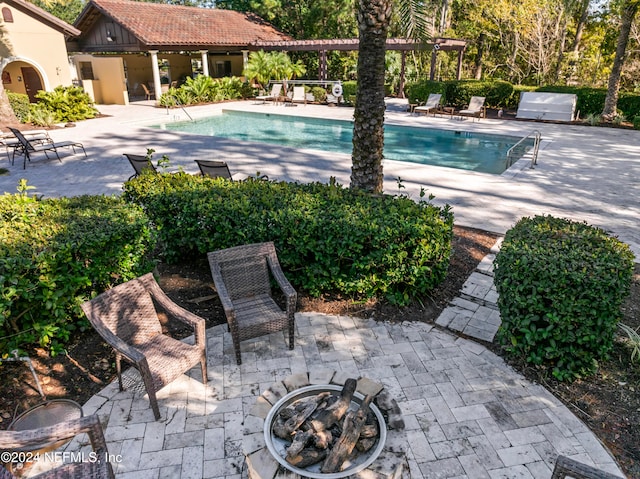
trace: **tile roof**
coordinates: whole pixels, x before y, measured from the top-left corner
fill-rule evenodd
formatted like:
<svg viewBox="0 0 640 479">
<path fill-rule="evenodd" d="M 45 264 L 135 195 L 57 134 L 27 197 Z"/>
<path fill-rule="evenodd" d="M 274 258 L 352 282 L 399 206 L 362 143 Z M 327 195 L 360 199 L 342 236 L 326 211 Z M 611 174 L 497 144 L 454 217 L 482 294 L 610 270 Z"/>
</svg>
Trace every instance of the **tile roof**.
<svg viewBox="0 0 640 479">
<path fill-rule="evenodd" d="M 230 10 L 204 8 L 123 0 L 91 0 L 88 7 L 92 5 L 105 15 L 110 17 L 132 33 L 147 45 L 199 45 L 242 46 L 259 41 L 274 41 L 291 40 L 289 36 L 284 34 L 256 15 Z M 76 22 L 77 26 L 82 23 L 82 14 Z"/>
</svg>

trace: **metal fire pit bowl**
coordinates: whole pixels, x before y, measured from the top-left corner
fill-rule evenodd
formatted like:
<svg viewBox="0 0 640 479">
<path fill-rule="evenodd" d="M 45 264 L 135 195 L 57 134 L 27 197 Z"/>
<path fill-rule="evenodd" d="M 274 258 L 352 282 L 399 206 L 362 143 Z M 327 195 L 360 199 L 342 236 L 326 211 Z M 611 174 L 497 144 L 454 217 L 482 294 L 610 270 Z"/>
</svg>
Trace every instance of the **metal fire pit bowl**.
<svg viewBox="0 0 640 479">
<path fill-rule="evenodd" d="M 378 421 L 379 436 L 376 444 L 368 451 L 360 454 L 351 462 L 345 461 L 342 471 L 334 473 L 321 473 L 320 468 L 323 461 L 303 469 L 294 466 L 286 461 L 286 449 L 291 443 L 277 437 L 273 432 L 273 425 L 280 411 L 295 401 L 327 391 L 339 397 L 343 387 L 338 385 L 312 385 L 297 389 L 284 396 L 272 407 L 265 420 L 264 427 L 264 436 L 267 447 L 273 457 L 286 469 L 301 476 L 312 479 L 341 479 L 356 473 L 366 468 L 373 463 L 383 450 L 387 434 L 386 423 L 382 414 L 375 404 L 371 403 L 370 408 Z M 364 395 L 355 392 L 349 410 L 357 410 L 364 399 Z"/>
</svg>

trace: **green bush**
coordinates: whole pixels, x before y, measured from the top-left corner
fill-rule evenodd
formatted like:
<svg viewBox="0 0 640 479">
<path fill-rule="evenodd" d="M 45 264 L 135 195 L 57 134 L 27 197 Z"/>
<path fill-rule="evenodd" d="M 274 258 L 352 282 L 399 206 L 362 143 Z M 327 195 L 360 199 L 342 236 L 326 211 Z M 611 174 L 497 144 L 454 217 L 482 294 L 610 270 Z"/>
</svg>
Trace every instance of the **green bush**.
<svg viewBox="0 0 640 479">
<path fill-rule="evenodd" d="M 542 86 L 535 91 L 563 93 L 571 93 L 577 95 L 577 102 L 576 109 L 580 116 L 584 118 L 590 115 L 600 115 L 604 108 L 607 90 L 603 88 L 577 87 L 562 86 Z M 637 93 L 621 92 L 617 103 L 617 109 L 627 118 L 633 118 L 637 115 L 640 115 L 640 97 Z"/>
<path fill-rule="evenodd" d="M 343 97 L 348 103 L 355 104 L 355 99 L 357 91 L 357 81 L 344 81 L 342 83 L 343 93 Z"/>
<path fill-rule="evenodd" d="M 625 117 L 632 119 L 640 115 L 640 95 L 636 93 L 632 93 L 622 92 L 618 100 L 617 108 L 622 111 Z"/>
<path fill-rule="evenodd" d="M 49 92 L 45 91 L 41 91 L 36 94 L 38 101 L 39 108 L 45 109 L 53 113 L 55 117 L 55 122 L 73 122 L 93 118 L 99 113 L 95 107 L 90 97 L 84 91 L 81 87 L 70 86 L 70 87 L 57 86 L 53 91 Z"/>
<path fill-rule="evenodd" d="M 634 129 L 639 130 L 640 130 L 640 115 L 638 115 L 633 118 L 633 125 Z"/>
<path fill-rule="evenodd" d="M 28 95 L 24 94 L 17 93 L 9 91 L 6 91 L 10 104 L 17 118 L 21 123 L 25 123 L 28 121 L 29 113 L 29 107 L 30 103 Z"/>
<path fill-rule="evenodd" d="M 49 127 L 53 126 L 56 122 L 56 114 L 47 108 L 43 105 L 39 103 L 34 103 L 29 105 L 29 114 L 26 120 L 36 126 Z"/>
<path fill-rule="evenodd" d="M 484 81 L 468 80 L 439 82 L 426 80 L 421 82 L 407 83 L 405 89 L 405 93 L 410 103 L 415 104 L 420 103 L 424 103 L 431 93 L 438 93 L 443 94 L 443 103 L 459 108 L 466 106 L 472 96 L 482 96 L 486 98 L 486 105 L 493 107 L 510 107 L 518 101 L 514 99 L 514 87 L 510 83 L 498 80 L 494 81 Z"/>
<path fill-rule="evenodd" d="M 153 246 L 148 220 L 140 208 L 114 197 L 86 196 L 38 201 L 25 195 L 24 191 L 15 195 L 4 194 L 0 199 L 0 351 L 6 351 L 22 345 L 37 343 L 52 350 L 54 354 L 64 347 L 74 331 L 82 330 L 88 324 L 78 305 L 113 284 L 125 281 L 151 270 L 153 266 L 147 257 Z"/>
<path fill-rule="evenodd" d="M 188 105 L 215 102 L 245 98 L 252 95 L 252 91 L 248 84 L 244 83 L 238 77 L 227 77 L 216 79 L 204 75 L 200 75 L 195 78 L 187 77 L 185 83 L 177 88 L 171 88 L 166 92 L 162 94 L 159 100 L 160 105 L 168 107 L 172 107 L 178 104 L 183 105 Z"/>
<path fill-rule="evenodd" d="M 327 97 L 327 90 L 323 87 L 315 86 L 317 87 L 312 87 L 310 90 L 315 102 L 322 103 L 326 101 Z"/>
<path fill-rule="evenodd" d="M 278 249 L 279 258 L 291 282 L 311 294 L 337 293 L 356 298 L 379 296 L 399 304 L 406 304 L 411 298 L 427 293 L 445 278 L 451 251 L 453 216 L 449 208 L 438 208 L 425 202 L 417 203 L 405 197 L 372 196 L 333 184 L 301 184 L 255 180 L 236 182 L 177 173 L 170 175 L 143 175 L 124 184 L 124 197 L 143 206 L 158 231 L 160 243 L 167 261 L 174 262 L 189 257 L 203 257 L 206 252 L 247 243 L 273 241 Z"/>
<path fill-rule="evenodd" d="M 410 104 L 424 104 L 430 94 L 435 93 L 445 94 L 443 82 L 431 81 L 427 80 L 422 82 L 408 83 L 405 86 L 405 94 Z M 446 104 L 446 97 L 441 101 Z"/>
<path fill-rule="evenodd" d="M 500 251 L 495 260 L 495 282 L 499 295 L 499 302 L 502 324 L 497 337 L 509 353 L 526 361 L 549 369 L 555 377 L 561 380 L 573 379 L 593 373 L 599 360 L 605 359 L 612 346 L 617 323 L 621 317 L 621 306 L 629 291 L 633 269 L 633 255 L 627 245 L 608 235 L 603 230 L 585 224 L 547 216 L 521 219 L 506 235 Z"/>
</svg>

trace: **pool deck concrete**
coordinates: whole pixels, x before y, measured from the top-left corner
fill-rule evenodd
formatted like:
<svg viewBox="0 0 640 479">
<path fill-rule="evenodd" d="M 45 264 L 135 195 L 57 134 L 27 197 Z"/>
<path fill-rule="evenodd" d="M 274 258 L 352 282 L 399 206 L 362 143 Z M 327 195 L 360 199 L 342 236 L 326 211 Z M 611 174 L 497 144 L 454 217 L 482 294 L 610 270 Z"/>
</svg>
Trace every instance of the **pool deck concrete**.
<svg viewBox="0 0 640 479">
<path fill-rule="evenodd" d="M 276 383 L 290 377 L 315 379 L 332 374 L 337 383 L 347 377 L 362 377 L 381 383 L 396 400 L 404 418 L 406 439 L 397 445 L 405 454 L 407 467 L 402 478 L 548 478 L 559 453 L 622 476 L 614 460 L 589 429 L 543 387 L 529 382 L 484 346 L 425 323 L 397 323 L 306 313 L 296 315 L 296 347 L 289 351 L 281 333 L 242 343 L 243 366 L 235 365 L 231 339 L 224 324 L 207 330 L 209 384 L 203 387 L 197 367 L 158 394 L 162 418 L 156 422 L 134 370 L 127 373 L 128 390 L 119 392 L 115 381 L 83 405 L 85 414 L 96 413 L 101 417 L 117 478 L 245 478 L 248 474 L 245 456 L 261 448 L 261 422 L 255 418 L 256 399 Z M 545 141 L 537 169 L 527 167 L 503 176 L 385 161 L 385 191 L 394 194 L 398 175 L 404 180 L 401 192 L 417 196 L 421 186 L 436 195 L 435 203 L 453 205 L 457 223 L 504 233 L 520 216 L 545 213 L 580 219 L 614 232 L 638 254 L 638 166 L 640 162 L 640 132 L 634 131 L 495 120 L 472 121 L 409 115 L 391 102 L 387 120 L 394 123 L 522 135 L 539 128 Z M 140 124 L 183 117 L 183 112 L 155 109 L 145 102 L 127 107 L 106 106 L 99 109 L 110 116 L 51 132 L 56 141 L 71 139 L 84 142 L 89 157 L 65 156 L 62 161 L 36 159 L 23 170 L 21 163 L 11 167 L 9 176 L 0 176 L 0 189 L 13 193 L 20 178 L 26 178 L 38 194 L 53 196 L 120 192 L 132 169 L 121 153 L 144 153 L 149 146 L 171 157 L 171 169 L 181 167 L 188 172 L 197 172 L 193 158 L 224 159 L 237 174 L 267 173 L 272 180 L 327 181 L 332 175 L 345 185 L 349 182 L 350 156 L 196 136 L 146 128 Z M 193 117 L 207 116 L 224 108 L 349 119 L 351 109 L 308 106 L 294 108 L 238 102 L 188 109 Z M 483 298 L 492 293 L 486 284 L 470 278 L 470 288 L 483 290 Z M 491 254 L 479 265 L 478 272 L 491 273 Z M 451 308 L 446 309 L 438 324 L 451 327 Z M 77 451 L 87 447 L 82 441 L 73 441 L 66 451 Z"/>
<path fill-rule="evenodd" d="M 640 258 L 640 207 L 640 131 L 573 125 L 546 124 L 523 121 L 484 119 L 480 121 L 410 115 L 398 101 L 390 101 L 386 121 L 396 124 L 524 136 L 538 129 L 543 139 L 537 167 L 531 170 L 527 163 L 501 176 L 447 168 L 384 160 L 385 193 L 398 193 L 397 178 L 401 177 L 404 188 L 399 191 L 417 198 L 421 187 L 435 196 L 434 204 L 451 204 L 458 224 L 504 233 L 521 217 L 539 214 L 548 214 L 582 220 L 612 232 L 630 245 L 636 256 Z M 0 176 L 0 191 L 15 192 L 19 178 L 26 178 L 39 194 L 51 196 L 120 192 L 122 184 L 133 172 L 122 152 L 144 154 L 149 147 L 154 148 L 157 156 L 167 154 L 171 160 L 171 170 L 181 167 L 188 172 L 197 172 L 194 158 L 227 160 L 233 173 L 248 175 L 259 171 L 275 180 L 327 182 L 332 175 L 343 185 L 349 184 L 351 162 L 350 155 L 235 141 L 148 128 L 143 125 L 187 118 L 183 111 L 154 108 L 151 102 L 139 102 L 126 106 L 99 106 L 100 111 L 108 117 L 78 123 L 76 127 L 51 131 L 54 141 L 71 140 L 84 142 L 89 158 L 78 155 L 64 157 L 61 164 L 56 159 L 32 161 L 24 171 L 20 160 L 14 166 L 0 159 L 0 166 L 9 165 L 10 175 Z M 300 105 L 294 108 L 246 101 L 188 108 L 189 115 L 197 119 L 228 109 L 331 118 L 352 119 L 352 108 Z"/>
</svg>

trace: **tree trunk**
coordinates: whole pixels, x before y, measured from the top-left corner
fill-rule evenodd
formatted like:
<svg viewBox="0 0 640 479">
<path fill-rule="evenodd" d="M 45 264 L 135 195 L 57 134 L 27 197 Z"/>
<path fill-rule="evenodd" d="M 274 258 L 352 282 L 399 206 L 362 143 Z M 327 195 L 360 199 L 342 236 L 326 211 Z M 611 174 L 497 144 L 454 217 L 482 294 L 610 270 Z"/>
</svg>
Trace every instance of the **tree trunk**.
<svg viewBox="0 0 640 479">
<path fill-rule="evenodd" d="M 11 106 L 8 97 L 4 88 L 0 81 L 0 124 L 5 125 L 15 125 L 19 123 Z"/>
<path fill-rule="evenodd" d="M 609 79 L 607 93 L 604 108 L 602 114 L 603 118 L 612 119 L 616 114 L 620 80 L 625 58 L 625 54 L 630 34 L 631 27 L 635 16 L 640 6 L 640 0 L 627 0 L 623 5 L 620 31 L 618 37 L 616 51 L 611 73 Z"/>
<path fill-rule="evenodd" d="M 558 84 L 562 73 L 562 69 L 564 60 L 565 47 L 566 43 L 567 28 L 566 19 L 562 25 L 562 31 L 560 34 L 560 38 L 558 50 L 558 54 L 556 67 L 554 77 L 554 83 Z"/>
<path fill-rule="evenodd" d="M 580 42 L 583 34 L 584 28 L 587 22 L 590 0 L 583 0 L 580 9 L 580 15 L 576 25 L 576 31 L 574 39 L 571 50 L 574 55 L 577 56 L 579 49 Z"/>
<path fill-rule="evenodd" d="M 351 187 L 358 188 L 374 193 L 381 193 L 383 185 L 382 161 L 383 157 L 384 134 L 383 130 L 385 106 L 384 99 L 385 45 L 391 14 L 391 0 L 358 0 L 357 15 L 359 30 L 359 50 L 357 70 L 358 82 L 354 115 Z"/>
<path fill-rule="evenodd" d="M 486 40 L 486 34 L 481 32 L 478 37 L 477 44 L 477 53 L 474 65 L 475 69 L 474 78 L 477 80 L 481 80 L 483 71 L 483 58 L 485 50 Z"/>
<path fill-rule="evenodd" d="M 448 27 L 448 19 L 449 1 L 447 0 L 443 0 L 442 5 L 439 32 L 442 36 Z"/>
</svg>

